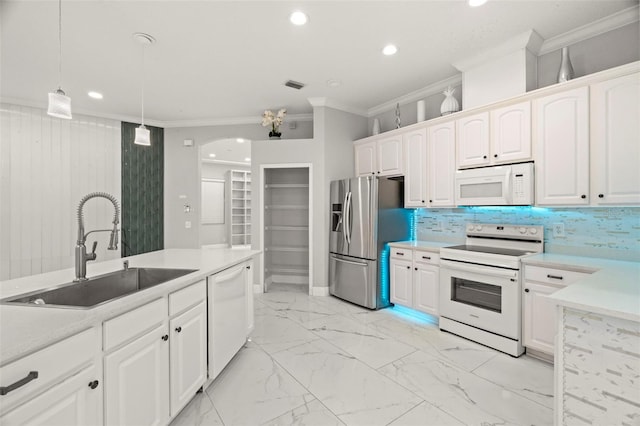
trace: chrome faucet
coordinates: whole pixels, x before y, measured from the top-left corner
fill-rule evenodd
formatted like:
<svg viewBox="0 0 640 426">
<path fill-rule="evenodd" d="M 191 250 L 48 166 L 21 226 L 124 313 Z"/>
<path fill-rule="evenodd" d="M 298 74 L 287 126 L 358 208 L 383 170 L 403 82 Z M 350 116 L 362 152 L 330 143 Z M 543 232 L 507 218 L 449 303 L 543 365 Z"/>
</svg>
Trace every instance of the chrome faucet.
<svg viewBox="0 0 640 426">
<path fill-rule="evenodd" d="M 95 260 L 97 256 L 95 252 L 97 245 L 97 241 L 94 241 L 91 253 L 87 254 L 85 243 L 88 235 L 94 232 L 111 232 L 108 250 L 117 250 L 118 246 L 118 230 L 117 226 L 119 222 L 120 209 L 117 200 L 110 194 L 102 192 L 96 192 L 85 195 L 80 201 L 77 212 L 78 226 L 78 232 L 77 243 L 75 249 L 75 267 L 76 277 L 73 281 L 83 281 L 87 280 L 86 275 L 86 262 Z M 112 202 L 115 212 L 113 222 L 113 229 L 94 230 L 85 234 L 84 229 L 83 208 L 85 203 L 91 198 L 100 197 L 105 198 Z"/>
</svg>

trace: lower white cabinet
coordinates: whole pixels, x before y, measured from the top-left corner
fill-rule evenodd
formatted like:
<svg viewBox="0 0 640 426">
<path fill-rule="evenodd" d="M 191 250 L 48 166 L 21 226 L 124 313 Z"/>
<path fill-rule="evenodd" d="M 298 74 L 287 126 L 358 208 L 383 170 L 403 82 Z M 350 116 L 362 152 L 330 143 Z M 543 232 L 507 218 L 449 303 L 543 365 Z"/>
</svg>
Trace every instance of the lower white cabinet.
<svg viewBox="0 0 640 426">
<path fill-rule="evenodd" d="M 556 318 L 556 305 L 547 296 L 561 289 L 587 275 L 586 273 L 560 269 L 525 265 L 524 272 L 523 301 L 523 344 L 528 349 L 532 349 L 550 355 L 554 353 L 556 330 L 557 325 Z"/>
<path fill-rule="evenodd" d="M 168 423 L 170 417 L 169 402 L 169 346 L 166 322 L 139 338 L 110 354 L 104 357 L 105 379 L 105 425 L 124 426 L 163 425 Z"/>
<path fill-rule="evenodd" d="M 412 250 L 401 248 L 391 247 L 390 266 L 390 301 L 394 303 L 436 316 L 439 315 L 438 307 L 439 293 L 439 254 L 428 251 L 416 249 Z"/>
</svg>

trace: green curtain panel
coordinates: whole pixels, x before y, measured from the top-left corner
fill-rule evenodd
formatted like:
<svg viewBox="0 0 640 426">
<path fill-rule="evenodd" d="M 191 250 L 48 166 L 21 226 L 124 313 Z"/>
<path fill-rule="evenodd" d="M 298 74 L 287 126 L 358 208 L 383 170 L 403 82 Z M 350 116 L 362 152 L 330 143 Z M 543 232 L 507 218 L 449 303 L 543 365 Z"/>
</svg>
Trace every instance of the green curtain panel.
<svg viewBox="0 0 640 426">
<path fill-rule="evenodd" d="M 164 186 L 164 128 L 146 126 L 150 130 L 151 146 L 140 146 L 134 144 L 135 130 L 140 124 L 122 122 L 122 151 L 121 165 L 122 175 L 122 240 L 121 249 L 123 257 L 164 249 L 164 210 L 163 206 Z"/>
</svg>

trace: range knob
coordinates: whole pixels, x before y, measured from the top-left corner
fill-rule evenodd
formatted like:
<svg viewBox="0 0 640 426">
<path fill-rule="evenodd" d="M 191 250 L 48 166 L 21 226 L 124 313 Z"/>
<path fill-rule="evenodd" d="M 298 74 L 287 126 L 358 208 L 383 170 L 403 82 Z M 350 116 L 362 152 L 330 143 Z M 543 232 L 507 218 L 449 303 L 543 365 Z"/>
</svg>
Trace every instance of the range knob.
<svg viewBox="0 0 640 426">
<path fill-rule="evenodd" d="M 537 229 L 535 228 L 529 228 L 529 233 L 532 235 L 536 235 L 537 233 Z"/>
<path fill-rule="evenodd" d="M 474 230 L 474 225 L 468 225 L 467 228 L 467 232 L 470 232 Z"/>
<path fill-rule="evenodd" d="M 525 234 L 527 231 L 528 230 L 524 227 L 521 227 L 518 229 L 521 234 Z"/>
<path fill-rule="evenodd" d="M 483 229 L 482 225 L 476 225 L 475 229 L 477 230 L 475 231 L 481 231 Z"/>
</svg>

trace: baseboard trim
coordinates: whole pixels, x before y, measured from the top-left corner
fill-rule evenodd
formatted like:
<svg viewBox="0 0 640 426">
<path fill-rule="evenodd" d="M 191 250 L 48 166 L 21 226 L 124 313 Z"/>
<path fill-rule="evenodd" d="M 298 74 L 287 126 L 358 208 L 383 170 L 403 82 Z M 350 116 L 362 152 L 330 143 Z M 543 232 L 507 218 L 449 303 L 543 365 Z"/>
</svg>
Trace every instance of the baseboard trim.
<svg viewBox="0 0 640 426">
<path fill-rule="evenodd" d="M 272 280 L 272 282 L 287 284 L 293 284 L 308 285 L 309 280 L 307 275 L 273 275 L 270 277 Z"/>
<path fill-rule="evenodd" d="M 312 296 L 318 296 L 322 297 L 329 296 L 329 287 L 312 287 Z"/>
</svg>

